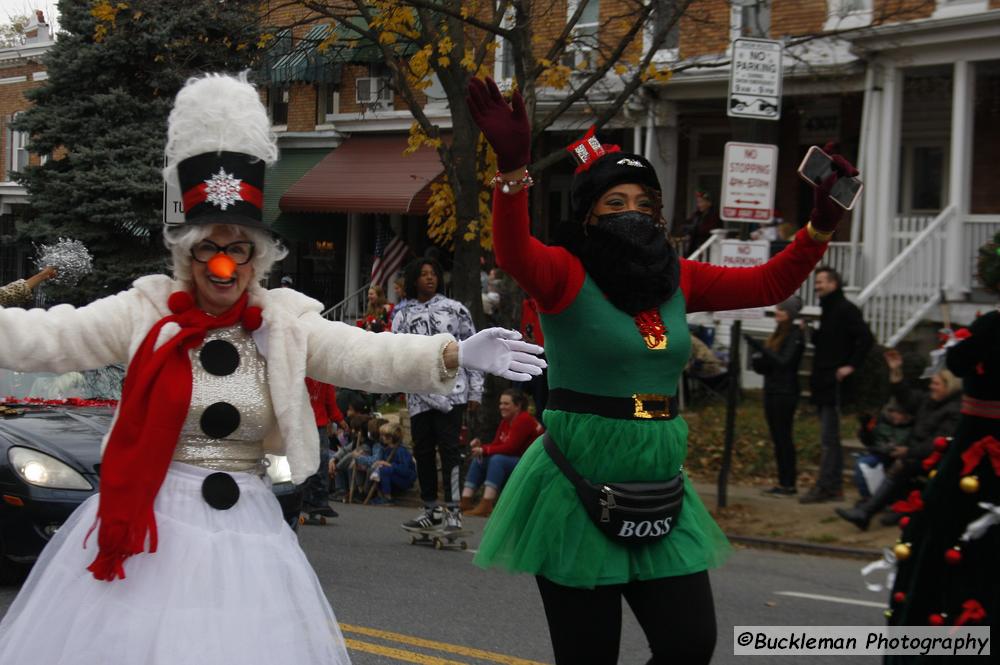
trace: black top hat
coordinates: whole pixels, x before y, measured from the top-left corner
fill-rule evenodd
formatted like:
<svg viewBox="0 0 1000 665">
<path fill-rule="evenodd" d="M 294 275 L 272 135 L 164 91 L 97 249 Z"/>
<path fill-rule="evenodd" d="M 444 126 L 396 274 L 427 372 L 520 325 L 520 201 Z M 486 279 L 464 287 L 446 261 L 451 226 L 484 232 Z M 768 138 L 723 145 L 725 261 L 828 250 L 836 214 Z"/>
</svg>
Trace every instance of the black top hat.
<svg viewBox="0 0 1000 665">
<path fill-rule="evenodd" d="M 195 225 L 220 224 L 233 224 L 269 231 L 269 227 L 262 219 L 265 162 L 257 157 L 248 154 L 224 151 L 199 154 L 177 163 L 177 172 L 181 190 L 186 224 Z"/>
</svg>

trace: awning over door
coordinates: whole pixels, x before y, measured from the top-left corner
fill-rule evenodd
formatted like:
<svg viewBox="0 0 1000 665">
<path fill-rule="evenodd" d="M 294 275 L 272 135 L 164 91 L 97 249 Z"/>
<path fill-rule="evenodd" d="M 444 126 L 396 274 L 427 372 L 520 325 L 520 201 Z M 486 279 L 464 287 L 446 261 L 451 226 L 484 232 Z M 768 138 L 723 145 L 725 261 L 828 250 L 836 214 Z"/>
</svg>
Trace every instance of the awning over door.
<svg viewBox="0 0 1000 665">
<path fill-rule="evenodd" d="M 443 168 L 436 150 L 425 147 L 410 155 L 402 154 L 407 145 L 407 135 L 371 135 L 352 137 L 330 153 L 285 192 L 278 203 L 282 212 L 338 213 L 345 212 L 370 213 L 427 214 L 431 182 L 442 174 Z"/>
</svg>

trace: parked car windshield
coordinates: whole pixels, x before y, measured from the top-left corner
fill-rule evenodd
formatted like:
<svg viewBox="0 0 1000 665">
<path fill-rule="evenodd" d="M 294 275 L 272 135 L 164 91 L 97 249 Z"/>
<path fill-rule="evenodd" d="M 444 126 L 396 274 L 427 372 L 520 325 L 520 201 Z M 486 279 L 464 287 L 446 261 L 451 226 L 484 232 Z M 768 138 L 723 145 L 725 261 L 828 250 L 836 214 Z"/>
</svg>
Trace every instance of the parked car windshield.
<svg viewBox="0 0 1000 665">
<path fill-rule="evenodd" d="M 18 399 L 29 398 L 47 400 L 57 400 L 74 398 L 96 400 L 120 400 L 124 369 L 115 365 L 93 370 L 65 372 L 61 374 L 45 372 L 17 372 L 0 368 L 0 401 L 7 401 L 11 398 Z"/>
</svg>

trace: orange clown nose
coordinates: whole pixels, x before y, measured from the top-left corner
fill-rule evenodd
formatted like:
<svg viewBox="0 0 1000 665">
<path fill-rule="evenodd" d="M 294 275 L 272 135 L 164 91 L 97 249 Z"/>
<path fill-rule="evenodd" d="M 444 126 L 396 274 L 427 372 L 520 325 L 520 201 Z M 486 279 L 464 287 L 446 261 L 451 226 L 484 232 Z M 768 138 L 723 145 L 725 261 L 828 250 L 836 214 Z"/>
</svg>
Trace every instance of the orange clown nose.
<svg viewBox="0 0 1000 665">
<path fill-rule="evenodd" d="M 220 252 L 208 261 L 207 266 L 211 274 L 221 279 L 230 279 L 233 275 L 236 269 L 236 264 L 234 260 L 227 255 Z"/>
</svg>

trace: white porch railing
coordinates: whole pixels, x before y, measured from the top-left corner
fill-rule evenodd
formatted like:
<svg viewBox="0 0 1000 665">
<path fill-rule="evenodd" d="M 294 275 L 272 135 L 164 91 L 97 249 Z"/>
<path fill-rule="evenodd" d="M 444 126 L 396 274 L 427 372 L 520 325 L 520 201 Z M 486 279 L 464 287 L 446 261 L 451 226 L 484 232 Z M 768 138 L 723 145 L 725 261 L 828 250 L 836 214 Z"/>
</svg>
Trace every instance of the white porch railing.
<svg viewBox="0 0 1000 665">
<path fill-rule="evenodd" d="M 949 206 L 918 234 L 861 293 L 856 301 L 879 343 L 889 347 L 895 346 L 930 310 L 940 302 L 944 285 L 944 271 L 946 244 L 945 229 L 956 216 L 956 207 Z"/>
<path fill-rule="evenodd" d="M 710 237 L 689 256 L 685 258 L 693 261 L 712 262 L 715 258 L 713 249 L 721 246 L 721 240 L 725 239 L 727 231 L 724 229 L 718 229 L 710 232 Z"/>
<path fill-rule="evenodd" d="M 983 245 L 991 241 L 994 235 L 1000 231 L 1000 215 L 967 215 L 964 221 L 963 228 L 963 242 L 962 259 L 968 267 L 968 284 L 973 287 L 979 285 L 977 275 L 978 249 Z"/>
<path fill-rule="evenodd" d="M 891 246 L 892 256 L 897 256 L 935 219 L 935 215 L 910 215 L 904 216 L 900 215 L 895 217 L 893 221 L 891 236 Z"/>
<path fill-rule="evenodd" d="M 367 293 L 371 285 L 369 282 L 354 292 L 348 295 L 341 301 L 335 304 L 321 314 L 322 316 L 331 320 L 353 323 L 362 316 L 367 309 Z"/>
</svg>

